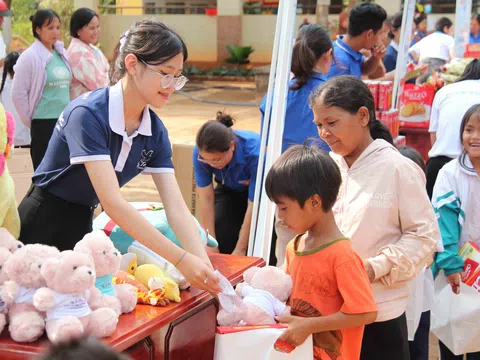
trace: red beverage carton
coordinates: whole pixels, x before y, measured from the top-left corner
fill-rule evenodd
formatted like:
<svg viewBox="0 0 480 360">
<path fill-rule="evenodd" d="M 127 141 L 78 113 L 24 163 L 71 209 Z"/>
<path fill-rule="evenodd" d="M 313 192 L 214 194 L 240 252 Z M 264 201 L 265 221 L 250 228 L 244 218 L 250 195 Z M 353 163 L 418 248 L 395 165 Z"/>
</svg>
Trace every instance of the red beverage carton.
<svg viewBox="0 0 480 360">
<path fill-rule="evenodd" d="M 383 110 L 387 110 L 391 108 L 392 104 L 393 83 L 390 81 L 382 81 L 379 83 L 378 108 L 378 109 Z"/>
<path fill-rule="evenodd" d="M 433 103 L 434 95 L 435 91 L 433 87 L 429 86 L 419 86 L 411 84 L 406 84 L 400 98 L 399 113 L 400 127 L 417 128 L 424 128 L 428 129 L 432 103 Z"/>
<path fill-rule="evenodd" d="M 399 125 L 400 127 L 399 120 L 399 113 L 398 109 L 391 109 L 389 113 L 390 119 L 390 130 L 393 138 L 395 138 L 399 136 Z"/>
<path fill-rule="evenodd" d="M 380 83 L 379 81 L 369 80 L 364 80 L 364 82 L 369 88 L 372 94 L 374 99 L 375 109 L 379 109 L 379 105 L 378 107 L 379 101 L 379 87 Z"/>
</svg>

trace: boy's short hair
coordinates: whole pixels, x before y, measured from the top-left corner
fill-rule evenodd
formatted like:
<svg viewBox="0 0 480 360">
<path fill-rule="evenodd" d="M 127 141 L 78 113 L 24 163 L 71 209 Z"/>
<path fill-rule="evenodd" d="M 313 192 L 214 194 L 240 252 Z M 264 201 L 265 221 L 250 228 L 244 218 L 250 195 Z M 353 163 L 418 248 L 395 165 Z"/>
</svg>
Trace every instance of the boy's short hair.
<svg viewBox="0 0 480 360">
<path fill-rule="evenodd" d="M 319 196 L 322 202 L 322 208 L 324 212 L 330 211 L 336 201 L 342 179 L 340 171 L 334 160 L 324 151 L 313 145 L 295 145 L 286 150 L 274 164 L 267 175 L 265 186 L 267 195 L 272 201 L 277 202 L 282 196 L 297 201 L 302 208 L 307 200 L 316 194 Z"/>
<path fill-rule="evenodd" d="M 91 336 L 79 339 L 75 339 L 67 342 L 56 344 L 51 346 L 44 355 L 40 356 L 40 360 L 68 360 L 72 359 L 91 360 L 130 360 L 130 357 L 117 352 L 106 345 L 96 338 Z"/>
<path fill-rule="evenodd" d="M 349 24 L 347 34 L 353 37 L 358 36 L 365 32 L 365 31 L 372 30 L 376 33 L 381 29 L 382 29 L 384 21 L 387 19 L 387 13 L 382 7 L 377 4 L 371 3 L 361 3 L 353 8 L 350 13 L 349 20 Z"/>
<path fill-rule="evenodd" d="M 425 162 L 421 154 L 415 149 L 409 146 L 398 146 L 397 148 L 400 153 L 405 157 L 408 158 L 414 162 L 425 172 Z"/>
</svg>

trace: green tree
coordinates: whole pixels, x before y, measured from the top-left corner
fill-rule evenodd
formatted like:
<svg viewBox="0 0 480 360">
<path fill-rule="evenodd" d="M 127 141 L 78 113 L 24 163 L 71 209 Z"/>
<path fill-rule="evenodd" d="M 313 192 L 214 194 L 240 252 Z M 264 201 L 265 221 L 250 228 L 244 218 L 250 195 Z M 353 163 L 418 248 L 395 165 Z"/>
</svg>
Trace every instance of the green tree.
<svg viewBox="0 0 480 360">
<path fill-rule="evenodd" d="M 13 13 L 12 26 L 12 34 L 20 36 L 30 43 L 34 40 L 31 23 L 29 17 L 34 14 L 38 7 L 37 1 L 33 0 L 11 0 L 11 9 Z"/>
</svg>

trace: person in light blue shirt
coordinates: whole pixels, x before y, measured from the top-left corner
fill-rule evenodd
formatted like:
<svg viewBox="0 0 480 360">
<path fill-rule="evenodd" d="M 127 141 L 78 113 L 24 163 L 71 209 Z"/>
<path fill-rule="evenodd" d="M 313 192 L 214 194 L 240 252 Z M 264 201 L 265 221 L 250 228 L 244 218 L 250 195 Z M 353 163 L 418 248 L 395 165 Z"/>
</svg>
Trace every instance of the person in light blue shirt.
<svg viewBox="0 0 480 360">
<path fill-rule="evenodd" d="M 385 47 L 381 40 L 386 36 L 387 27 L 384 27 L 384 23 L 387 18 L 387 12 L 380 6 L 373 3 L 361 3 L 352 9 L 350 13 L 348 30 L 346 35 L 342 35 L 338 37 L 334 44 L 334 52 L 335 60 L 327 76 L 328 79 L 336 76 L 345 75 L 351 75 L 359 78 L 363 75 L 368 75 L 377 70 L 378 66 L 386 51 Z M 372 50 L 372 55 L 366 59 L 359 51 L 363 49 Z"/>
<path fill-rule="evenodd" d="M 469 43 L 472 44 L 476 43 L 480 43 L 480 14 L 477 14 L 472 17 L 470 25 L 470 38 Z"/>
<path fill-rule="evenodd" d="M 317 24 L 310 24 L 302 27 L 299 32 L 293 49 L 291 69 L 294 75 L 289 84 L 287 99 L 282 146 L 282 153 L 293 145 L 302 144 L 310 138 L 314 138 L 320 148 L 326 151 L 330 150 L 327 144 L 318 137 L 318 130 L 313 121 L 314 117 L 309 101 L 310 94 L 327 80 L 326 75 L 331 67 L 333 55 L 333 46 L 332 41 L 327 31 Z M 281 265 L 284 261 L 286 245 L 295 236 L 286 228 L 276 221 L 275 228 L 277 239 L 276 251 L 277 265 Z M 264 117 L 266 110 L 266 95 L 260 106 L 262 118 L 261 131 L 263 128 Z"/>
<path fill-rule="evenodd" d="M 218 112 L 216 120 L 209 120 L 201 127 L 197 134 L 195 147 L 193 153 L 193 163 L 199 203 L 200 223 L 218 241 L 220 252 L 225 254 L 246 255 L 250 232 L 260 147 L 260 136 L 252 131 L 232 130 L 234 120 L 231 116 Z M 217 182 L 215 188 L 213 181 Z"/>
</svg>

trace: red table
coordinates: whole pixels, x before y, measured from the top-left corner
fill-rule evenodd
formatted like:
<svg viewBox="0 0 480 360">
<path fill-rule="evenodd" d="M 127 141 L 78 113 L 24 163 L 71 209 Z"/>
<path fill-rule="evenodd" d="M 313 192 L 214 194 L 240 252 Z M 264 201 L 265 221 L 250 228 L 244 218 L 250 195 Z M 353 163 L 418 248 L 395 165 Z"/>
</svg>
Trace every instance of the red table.
<svg viewBox="0 0 480 360">
<path fill-rule="evenodd" d="M 181 292 L 182 302 L 170 304 L 166 307 L 155 307 L 144 305 L 138 305 L 132 313 L 121 316 L 115 332 L 111 337 L 103 339 L 117 350 L 125 352 L 134 359 L 177 359 L 186 360 L 190 359 L 203 360 L 209 360 L 213 359 L 217 307 L 216 302 L 208 293 L 193 288 L 190 290 Z M 210 254 L 210 258 L 215 269 L 219 270 L 234 285 L 240 282 L 244 271 L 253 266 L 265 266 L 264 260 L 260 258 L 215 254 Z M 11 340 L 6 329 L 0 337 L 0 359 L 29 359 L 45 349 L 49 341 L 44 337 L 40 340 L 31 344 L 23 343 L 17 343 Z"/>
<path fill-rule="evenodd" d="M 402 127 L 400 130 L 400 134 L 406 136 L 406 144 L 418 150 L 426 162 L 428 159 L 428 152 L 430 151 L 431 147 L 430 132 L 429 134 L 428 129 L 415 128 L 411 128 Z"/>
</svg>

